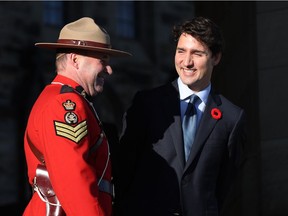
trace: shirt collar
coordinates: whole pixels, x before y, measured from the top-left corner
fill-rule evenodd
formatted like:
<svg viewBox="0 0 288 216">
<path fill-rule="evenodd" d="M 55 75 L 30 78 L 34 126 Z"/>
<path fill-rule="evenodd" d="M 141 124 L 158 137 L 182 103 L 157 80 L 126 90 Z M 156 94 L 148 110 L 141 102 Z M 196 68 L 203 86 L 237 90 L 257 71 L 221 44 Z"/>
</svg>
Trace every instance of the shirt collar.
<svg viewBox="0 0 288 216">
<path fill-rule="evenodd" d="M 179 76 L 177 81 L 178 83 L 179 92 L 180 96 L 180 100 L 185 100 L 191 96 L 192 94 L 196 94 L 201 100 L 203 102 L 206 104 L 208 99 L 208 96 L 210 92 L 211 88 L 211 83 L 204 89 L 201 91 L 196 93 L 190 89 L 187 85 L 184 84 L 180 78 Z"/>
</svg>

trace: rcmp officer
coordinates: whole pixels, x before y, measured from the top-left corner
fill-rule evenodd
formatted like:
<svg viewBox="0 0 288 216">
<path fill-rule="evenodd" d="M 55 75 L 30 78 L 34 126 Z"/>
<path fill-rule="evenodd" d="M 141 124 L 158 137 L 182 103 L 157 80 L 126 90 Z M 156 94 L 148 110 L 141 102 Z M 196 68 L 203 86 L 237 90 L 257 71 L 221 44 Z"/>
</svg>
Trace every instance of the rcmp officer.
<svg viewBox="0 0 288 216">
<path fill-rule="evenodd" d="M 56 50 L 56 68 L 57 74 L 53 81 L 45 87 L 32 108 L 28 121 L 24 139 L 24 145 L 29 181 L 35 191 L 23 214 L 25 216 L 64 215 L 71 216 L 112 216 L 112 204 L 111 167 L 109 146 L 97 115 L 89 98 L 101 92 L 104 84 L 103 74 L 113 74 L 109 62 L 109 56 L 131 56 L 128 52 L 112 49 L 109 36 L 105 30 L 97 25 L 90 17 L 85 17 L 62 27 L 57 43 L 36 43 L 35 46 Z"/>
</svg>

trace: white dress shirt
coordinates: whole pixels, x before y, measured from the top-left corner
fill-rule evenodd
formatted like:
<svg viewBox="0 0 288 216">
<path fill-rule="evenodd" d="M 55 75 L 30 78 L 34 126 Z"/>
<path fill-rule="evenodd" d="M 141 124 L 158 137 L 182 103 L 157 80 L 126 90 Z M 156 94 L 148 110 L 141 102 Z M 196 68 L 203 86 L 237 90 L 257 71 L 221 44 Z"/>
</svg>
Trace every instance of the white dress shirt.
<svg viewBox="0 0 288 216">
<path fill-rule="evenodd" d="M 180 102 L 181 120 L 182 120 L 191 96 L 193 94 L 195 94 L 201 99 L 196 101 L 195 107 L 197 111 L 197 125 L 198 125 L 206 106 L 208 98 L 209 93 L 211 89 L 211 84 L 207 85 L 209 86 L 207 87 L 201 91 L 196 93 L 193 91 L 186 85 L 181 81 L 180 76 L 177 81 L 178 83 L 180 98 Z"/>
</svg>

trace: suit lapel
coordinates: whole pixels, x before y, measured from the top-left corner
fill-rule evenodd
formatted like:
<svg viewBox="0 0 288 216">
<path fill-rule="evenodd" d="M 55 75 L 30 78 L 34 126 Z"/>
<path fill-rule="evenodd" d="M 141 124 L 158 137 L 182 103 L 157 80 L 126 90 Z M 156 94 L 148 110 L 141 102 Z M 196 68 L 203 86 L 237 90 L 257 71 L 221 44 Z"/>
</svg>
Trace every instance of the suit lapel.
<svg viewBox="0 0 288 216">
<path fill-rule="evenodd" d="M 183 141 L 182 130 L 180 112 L 180 102 L 178 89 L 177 82 L 173 81 L 169 88 L 164 92 L 163 99 L 163 103 L 160 104 L 163 106 L 163 111 L 166 116 L 167 114 L 167 119 L 170 119 L 172 115 L 174 119 L 174 121 L 170 126 L 167 131 L 170 135 L 172 139 L 173 144 L 175 148 L 176 153 L 182 168 L 184 169 L 185 160 L 184 159 L 183 144 L 182 146 Z"/>
<path fill-rule="evenodd" d="M 185 167 L 185 168 L 184 172 L 191 164 L 195 159 L 197 155 L 202 149 L 205 143 L 205 141 L 215 126 L 217 120 L 213 118 L 212 119 L 211 112 L 212 109 L 217 107 L 221 104 L 221 100 L 219 96 L 211 92 L 209 95 L 206 107 L 199 124 L 195 138 L 194 142 L 192 146 L 191 152 Z"/>
<path fill-rule="evenodd" d="M 183 136 L 182 132 L 181 119 L 179 115 L 175 116 L 174 117 L 175 123 L 171 125 L 170 129 L 169 127 L 169 132 L 171 135 L 176 152 L 178 156 L 179 162 L 180 163 L 182 168 L 184 169 L 185 161 L 184 151 L 183 146 Z"/>
</svg>

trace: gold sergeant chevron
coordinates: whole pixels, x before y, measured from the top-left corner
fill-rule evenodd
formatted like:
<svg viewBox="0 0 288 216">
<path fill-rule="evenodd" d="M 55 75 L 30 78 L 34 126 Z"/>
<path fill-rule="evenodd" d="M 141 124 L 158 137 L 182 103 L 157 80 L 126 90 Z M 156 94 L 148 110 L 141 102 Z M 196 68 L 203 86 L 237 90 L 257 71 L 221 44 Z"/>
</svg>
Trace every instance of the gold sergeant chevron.
<svg viewBox="0 0 288 216">
<path fill-rule="evenodd" d="M 86 120 L 74 126 L 61 122 L 55 121 L 54 122 L 56 133 L 59 136 L 61 136 L 71 140 L 74 142 L 79 143 L 82 139 L 82 138 L 86 136 L 88 132 L 87 128 L 87 124 Z"/>
</svg>

